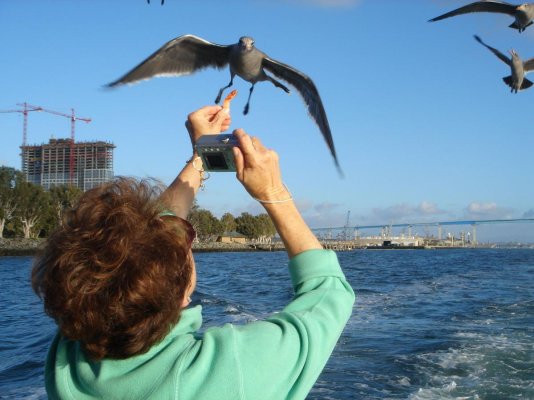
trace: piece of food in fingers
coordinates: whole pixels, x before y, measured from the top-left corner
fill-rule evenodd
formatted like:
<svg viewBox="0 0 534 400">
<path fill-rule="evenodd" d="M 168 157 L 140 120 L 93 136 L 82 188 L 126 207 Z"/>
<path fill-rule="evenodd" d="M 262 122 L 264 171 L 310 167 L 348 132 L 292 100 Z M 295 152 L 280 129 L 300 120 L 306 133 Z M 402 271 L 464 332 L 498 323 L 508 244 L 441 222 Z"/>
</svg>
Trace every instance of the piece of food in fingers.
<svg viewBox="0 0 534 400">
<path fill-rule="evenodd" d="M 223 102 L 223 109 L 225 109 L 229 111 L 230 107 L 230 103 L 233 98 L 237 95 L 237 90 L 232 90 L 226 97 Z"/>
</svg>

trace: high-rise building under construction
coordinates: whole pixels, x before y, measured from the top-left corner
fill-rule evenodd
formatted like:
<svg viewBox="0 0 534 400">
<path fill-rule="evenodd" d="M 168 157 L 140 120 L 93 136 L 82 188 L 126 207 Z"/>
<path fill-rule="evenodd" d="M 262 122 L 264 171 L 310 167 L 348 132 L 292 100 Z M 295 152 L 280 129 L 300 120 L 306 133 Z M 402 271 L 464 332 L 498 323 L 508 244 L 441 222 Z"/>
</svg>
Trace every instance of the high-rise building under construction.
<svg viewBox="0 0 534 400">
<path fill-rule="evenodd" d="M 56 186 L 71 184 L 85 191 L 111 180 L 114 176 L 113 169 L 113 150 L 116 146 L 111 143 L 102 141 L 73 143 L 72 139 L 50 139 L 48 144 L 36 145 L 21 145 L 22 170 L 28 182 L 41 185 L 46 189 Z"/>
</svg>

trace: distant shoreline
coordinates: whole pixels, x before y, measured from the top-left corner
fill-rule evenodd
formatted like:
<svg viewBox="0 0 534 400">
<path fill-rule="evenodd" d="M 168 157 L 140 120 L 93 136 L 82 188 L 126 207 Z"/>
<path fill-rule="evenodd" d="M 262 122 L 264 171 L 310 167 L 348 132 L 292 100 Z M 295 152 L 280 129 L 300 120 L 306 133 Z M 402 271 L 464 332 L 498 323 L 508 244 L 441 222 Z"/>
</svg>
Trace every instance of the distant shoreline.
<svg viewBox="0 0 534 400">
<path fill-rule="evenodd" d="M 42 246 L 46 239 L 34 239 L 12 238 L 2 238 L 0 241 L 0 256 L 34 256 Z"/>
<path fill-rule="evenodd" d="M 285 249 L 283 245 L 279 243 L 275 244 L 260 244 L 248 243 L 244 244 L 236 243 L 230 243 L 211 242 L 207 243 L 193 243 L 193 253 L 218 252 L 254 252 L 277 251 L 284 251 Z M 35 256 L 45 243 L 47 239 L 4 238 L 0 240 L 0 256 Z"/>
<path fill-rule="evenodd" d="M 253 243 L 232 243 L 210 242 L 204 242 L 202 243 L 194 243 L 192 249 L 194 253 L 236 252 L 257 252 L 286 251 L 282 243 L 263 244 Z M 11 256 L 35 256 L 45 243 L 46 239 L 0 238 L 0 257 Z M 470 249 L 513 248 L 521 248 L 534 249 L 534 244 L 520 246 L 506 245 L 490 245 L 486 244 L 475 247 L 434 246 L 425 248 L 431 250 Z M 331 249 L 337 251 L 366 250 L 365 246 L 356 246 L 351 242 L 333 242 L 327 241 L 322 243 L 325 249 Z M 367 248 L 373 251 L 407 250 L 411 248 L 399 246 L 392 248 L 383 248 L 379 247 L 373 248 Z"/>
</svg>

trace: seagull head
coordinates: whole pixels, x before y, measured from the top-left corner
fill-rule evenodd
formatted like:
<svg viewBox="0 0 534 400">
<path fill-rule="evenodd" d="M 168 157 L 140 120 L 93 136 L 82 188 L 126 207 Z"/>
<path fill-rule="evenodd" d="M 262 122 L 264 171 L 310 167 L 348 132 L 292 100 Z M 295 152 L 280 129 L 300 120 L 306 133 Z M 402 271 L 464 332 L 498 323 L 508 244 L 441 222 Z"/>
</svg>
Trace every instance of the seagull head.
<svg viewBox="0 0 534 400">
<path fill-rule="evenodd" d="M 254 42 L 255 42 L 253 38 L 245 36 L 244 36 L 239 39 L 239 44 L 238 42 L 239 47 L 243 50 L 249 51 L 253 49 L 254 47 Z"/>
</svg>

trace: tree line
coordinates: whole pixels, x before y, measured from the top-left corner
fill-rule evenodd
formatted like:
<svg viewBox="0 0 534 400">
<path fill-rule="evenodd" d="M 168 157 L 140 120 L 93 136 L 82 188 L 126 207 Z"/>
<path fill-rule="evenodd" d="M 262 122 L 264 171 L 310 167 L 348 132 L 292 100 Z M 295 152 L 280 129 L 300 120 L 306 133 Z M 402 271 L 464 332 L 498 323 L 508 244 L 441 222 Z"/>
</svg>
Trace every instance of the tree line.
<svg viewBox="0 0 534 400">
<path fill-rule="evenodd" d="M 83 193 L 81 189 L 71 185 L 56 186 L 47 191 L 41 186 L 27 182 L 22 172 L 10 167 L 0 166 L 0 238 L 7 237 L 18 237 L 31 238 L 46 237 L 60 225 L 65 211 L 74 206 L 79 198 Z M 271 238 L 277 232 L 267 213 L 254 216 L 246 211 L 235 217 L 230 213 L 226 213 L 218 219 L 211 211 L 201 208 L 195 202 L 189 215 L 188 219 L 196 230 L 198 241 L 210 241 L 225 233 L 236 232 L 241 234 L 249 239 Z"/>
</svg>

